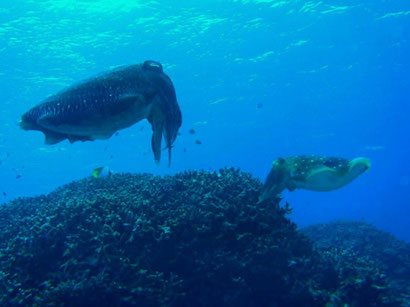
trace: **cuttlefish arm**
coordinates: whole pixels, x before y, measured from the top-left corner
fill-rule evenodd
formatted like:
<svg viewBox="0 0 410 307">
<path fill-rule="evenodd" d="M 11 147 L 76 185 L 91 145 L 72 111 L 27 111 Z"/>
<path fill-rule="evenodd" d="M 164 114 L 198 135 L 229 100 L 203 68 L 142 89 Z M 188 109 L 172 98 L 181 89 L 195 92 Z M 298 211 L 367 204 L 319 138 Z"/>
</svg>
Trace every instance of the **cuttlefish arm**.
<svg viewBox="0 0 410 307">
<path fill-rule="evenodd" d="M 171 162 L 171 151 L 172 145 L 168 145 L 167 146 L 163 148 L 163 150 L 168 149 L 168 165 L 170 168 Z M 167 144 L 169 144 L 169 141 L 166 137 L 166 140 Z"/>
<path fill-rule="evenodd" d="M 156 101 L 153 104 L 151 111 L 148 117 L 148 121 L 149 121 L 152 127 L 153 132 L 151 142 L 152 149 L 154 154 L 155 163 L 159 164 L 161 155 L 161 148 L 162 138 L 165 127 L 165 115 L 162 108 L 161 109 L 161 104 Z M 160 99 L 158 96 L 156 99 Z"/>
<path fill-rule="evenodd" d="M 166 143 L 165 149 L 168 149 L 168 164 L 170 167 L 171 161 L 171 157 L 172 145 L 177 136 L 178 130 L 181 124 L 181 113 L 178 105 L 168 98 L 162 95 L 158 95 L 154 100 L 148 119 L 151 124 L 153 130 L 152 141 L 152 147 L 155 160 L 158 164 L 161 154 L 161 149 L 162 135 Z"/>
<path fill-rule="evenodd" d="M 171 153 L 173 145 L 172 145 L 175 140 L 176 136 L 176 134 L 180 125 L 180 120 L 179 122 L 180 116 L 179 118 L 177 117 L 178 118 L 173 118 L 173 119 L 170 123 L 170 119 L 165 123 L 163 132 L 165 139 L 166 143 L 166 147 L 163 150 L 168 149 L 168 161 L 169 161 L 168 165 L 170 168 L 171 162 Z M 173 127 L 173 123 L 174 125 L 176 122 L 176 128 Z"/>
<path fill-rule="evenodd" d="M 161 155 L 161 151 L 162 135 L 163 131 L 164 123 L 163 121 L 155 121 L 155 119 L 152 123 L 153 134 L 152 137 L 151 144 L 154 155 L 155 162 L 159 165 Z"/>
</svg>

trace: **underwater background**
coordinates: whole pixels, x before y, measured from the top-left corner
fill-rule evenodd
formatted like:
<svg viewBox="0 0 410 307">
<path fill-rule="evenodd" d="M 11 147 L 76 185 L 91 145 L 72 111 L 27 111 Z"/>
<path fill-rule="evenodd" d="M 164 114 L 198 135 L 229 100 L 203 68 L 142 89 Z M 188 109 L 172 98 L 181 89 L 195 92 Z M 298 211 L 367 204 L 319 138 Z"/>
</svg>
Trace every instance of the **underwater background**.
<svg viewBox="0 0 410 307">
<path fill-rule="evenodd" d="M 285 192 L 282 197 L 294 207 L 290 217 L 299 227 L 341 218 L 367 222 L 410 242 L 409 218 L 410 214 L 410 100 L 410 2 L 406 0 L 386 1 L 276 1 L 272 0 L 224 1 L 132 1 L 128 0 L 68 1 L 17 0 L 0 2 L 0 189 L 1 204 L 21 196 L 34 196 L 50 192 L 59 186 L 91 175 L 94 168 L 107 165 L 116 173 L 129 172 L 134 173 L 173 174 L 186 170 L 217 170 L 222 167 L 238 167 L 264 181 L 274 158 L 303 154 L 329 155 L 350 158 L 362 156 L 371 159 L 372 168 L 349 185 L 333 192 L 321 193 L 307 191 Z M 18 127 L 18 120 L 24 112 L 48 96 L 71 84 L 116 66 L 139 63 L 149 59 L 159 61 L 173 81 L 183 116 L 183 123 L 173 149 L 172 165 L 168 169 L 166 157 L 162 159 L 160 167 L 155 166 L 150 146 L 151 128 L 147 121 L 142 121 L 107 140 L 70 144 L 66 141 L 52 146 L 44 146 L 44 136 L 39 132 L 26 132 Z"/>
</svg>

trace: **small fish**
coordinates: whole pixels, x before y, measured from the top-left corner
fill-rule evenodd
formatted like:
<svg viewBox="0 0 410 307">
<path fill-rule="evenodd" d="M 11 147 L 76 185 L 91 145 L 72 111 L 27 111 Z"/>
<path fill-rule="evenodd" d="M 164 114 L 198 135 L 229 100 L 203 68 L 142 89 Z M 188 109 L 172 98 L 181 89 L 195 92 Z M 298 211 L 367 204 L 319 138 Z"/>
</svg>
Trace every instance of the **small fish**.
<svg viewBox="0 0 410 307">
<path fill-rule="evenodd" d="M 197 138 L 194 142 L 195 144 L 200 145 L 203 143 L 199 140 Z"/>
<path fill-rule="evenodd" d="M 263 105 L 262 103 L 258 103 L 257 106 L 258 109 L 260 109 L 264 106 Z"/>
<path fill-rule="evenodd" d="M 7 193 L 5 192 L 3 192 L 3 196 L 7 196 Z"/>
<path fill-rule="evenodd" d="M 195 134 L 196 133 L 195 129 L 190 129 L 189 132 L 191 134 Z"/>
<path fill-rule="evenodd" d="M 385 149 L 385 147 L 383 146 L 366 146 L 365 149 L 368 150 L 377 151 Z"/>
<path fill-rule="evenodd" d="M 100 178 L 112 175 L 112 170 L 111 172 L 110 168 L 105 166 L 106 167 L 99 167 L 95 169 L 94 169 L 92 174 L 94 178 Z"/>
<path fill-rule="evenodd" d="M 20 179 L 22 176 L 23 175 L 17 174 L 15 178 L 18 179 Z"/>
<path fill-rule="evenodd" d="M 183 149 L 183 152 L 186 152 L 187 150 L 185 146 Z"/>
</svg>

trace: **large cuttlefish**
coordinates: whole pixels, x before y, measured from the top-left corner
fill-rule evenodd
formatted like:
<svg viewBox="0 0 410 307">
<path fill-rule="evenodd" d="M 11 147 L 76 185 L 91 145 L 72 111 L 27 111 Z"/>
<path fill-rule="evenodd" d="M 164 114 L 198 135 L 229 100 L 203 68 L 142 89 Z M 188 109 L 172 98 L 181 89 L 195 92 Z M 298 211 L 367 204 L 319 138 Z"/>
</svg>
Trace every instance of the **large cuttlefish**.
<svg viewBox="0 0 410 307">
<path fill-rule="evenodd" d="M 155 161 L 160 162 L 162 136 L 164 136 L 169 155 L 169 164 L 171 160 L 171 148 L 182 122 L 181 112 L 177 102 L 175 90 L 171 80 L 164 72 L 160 63 L 152 61 L 145 61 L 144 63 L 117 68 L 69 87 L 56 94 L 49 97 L 43 102 L 31 109 L 21 117 L 20 126 L 25 130 L 37 130 L 45 133 L 45 144 L 55 144 L 67 139 L 72 143 L 76 141 L 92 141 L 98 139 L 108 139 L 118 130 L 126 128 L 145 118 L 151 123 L 153 131 L 152 145 Z"/>
<path fill-rule="evenodd" d="M 259 199 L 261 201 L 274 197 L 279 196 L 283 190 L 287 189 L 290 191 L 297 189 L 304 189 L 316 191 L 329 191 L 338 189 L 348 184 L 370 168 L 370 161 L 366 158 L 356 158 L 351 160 L 343 158 L 333 157 L 321 157 L 312 155 L 310 156 L 296 156 L 285 158 L 279 158 L 274 161 L 270 172 L 267 177 Z"/>
</svg>

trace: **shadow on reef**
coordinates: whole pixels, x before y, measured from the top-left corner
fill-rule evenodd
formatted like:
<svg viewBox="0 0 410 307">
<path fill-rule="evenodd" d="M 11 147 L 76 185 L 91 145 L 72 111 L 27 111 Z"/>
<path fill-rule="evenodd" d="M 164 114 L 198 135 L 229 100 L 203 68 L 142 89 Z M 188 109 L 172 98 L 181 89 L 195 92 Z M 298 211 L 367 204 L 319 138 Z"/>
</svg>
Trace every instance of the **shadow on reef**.
<svg viewBox="0 0 410 307">
<path fill-rule="evenodd" d="M 45 196 L 18 199 L 0 207 L 0 305 L 133 306 L 338 306 L 344 303 L 354 306 L 377 306 L 383 303 L 398 307 L 399 303 L 393 295 L 386 278 L 376 276 L 373 268 L 363 270 L 359 267 L 339 267 L 345 264 L 314 249 L 310 239 L 296 229 L 296 225 L 286 217 L 287 209 L 279 206 L 280 198 L 256 204 L 263 184 L 249 174 L 232 169 L 222 169 L 218 172 L 193 171 L 162 177 L 145 174 L 118 174 L 98 179 L 89 178 L 68 184 Z M 348 286 L 340 271 L 349 270 L 350 277 L 364 279 L 362 287 Z"/>
</svg>

